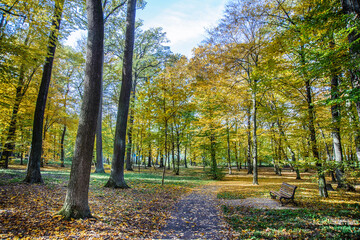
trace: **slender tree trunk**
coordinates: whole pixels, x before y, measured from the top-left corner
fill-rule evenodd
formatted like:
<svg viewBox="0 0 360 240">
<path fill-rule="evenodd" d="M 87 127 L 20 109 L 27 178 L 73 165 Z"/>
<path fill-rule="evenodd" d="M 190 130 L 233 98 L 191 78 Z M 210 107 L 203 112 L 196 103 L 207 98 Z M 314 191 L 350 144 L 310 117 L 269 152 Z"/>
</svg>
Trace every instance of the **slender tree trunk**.
<svg viewBox="0 0 360 240">
<path fill-rule="evenodd" d="M 53 62 L 56 49 L 57 42 L 60 26 L 61 18 L 63 10 L 63 5 L 65 0 L 55 0 L 55 8 L 54 17 L 52 23 L 52 29 L 50 33 L 47 52 L 48 54 L 45 61 L 41 83 L 36 104 L 34 116 L 32 142 L 31 147 L 31 151 L 28 163 L 27 169 L 27 173 L 26 177 L 24 181 L 30 183 L 42 183 L 43 181 L 41 176 L 40 167 L 42 151 L 42 138 L 44 115 L 46 103 L 51 77 Z"/>
<path fill-rule="evenodd" d="M 255 85 L 253 91 L 252 90 L 253 107 L 252 105 L 253 111 L 252 110 L 253 114 L 253 183 L 254 185 L 258 185 L 258 168 L 257 164 L 258 160 L 257 153 L 257 108 L 256 89 L 256 80 L 254 84 Z"/>
<path fill-rule="evenodd" d="M 101 85 L 103 61 L 103 52 L 104 28 L 102 7 L 101 0 L 86 0 L 88 23 L 88 38 L 84 88 L 83 101 L 80 112 L 78 131 L 77 134 L 74 155 L 67 192 L 64 204 L 59 213 L 68 219 L 75 218 L 84 218 L 91 217 L 91 214 L 88 202 L 88 193 L 91 168 L 95 139 L 95 134 L 98 117 L 101 91 L 100 93 Z"/>
<path fill-rule="evenodd" d="M 316 161 L 316 165 L 318 174 L 319 193 L 321 197 L 328 197 L 328 193 L 326 187 L 326 183 L 323 165 L 321 161 L 317 145 L 315 128 L 314 121 L 314 108 L 312 100 L 311 91 L 310 80 L 305 79 L 306 94 L 306 98 L 308 106 L 308 124 L 310 135 L 311 150 Z"/>
<path fill-rule="evenodd" d="M 148 158 L 148 162 L 147 166 L 150 168 L 152 165 L 152 156 L 151 145 L 151 141 L 149 144 Z"/>
<path fill-rule="evenodd" d="M 15 100 L 12 113 L 9 127 L 6 141 L 1 157 L 0 166 L 6 169 L 8 168 L 9 160 L 15 148 L 15 137 L 17 121 L 17 117 L 22 99 L 23 98 L 22 89 L 23 85 L 22 87 L 24 77 L 24 73 L 23 66 L 21 66 L 19 79 L 17 88 L 16 89 L 16 93 Z"/>
<path fill-rule="evenodd" d="M 116 126 L 115 138 L 114 145 L 114 154 L 112 164 L 111 174 L 109 179 L 105 187 L 124 188 L 129 188 L 125 181 L 124 176 L 124 162 L 126 146 L 126 137 L 127 123 L 129 107 L 130 96 L 132 85 L 132 67 L 135 31 L 136 0 L 129 0 L 127 8 L 126 31 L 125 45 L 124 52 L 124 58 L 122 76 L 122 83 L 119 101 L 118 112 Z"/>
<path fill-rule="evenodd" d="M 164 184 L 166 169 L 166 161 L 168 157 L 167 143 L 168 131 L 168 121 L 166 118 L 165 122 L 164 131 L 164 146 L 165 156 L 165 160 L 163 160 L 163 166 L 162 183 L 162 187 Z"/>
<path fill-rule="evenodd" d="M 184 164 L 185 168 L 188 168 L 187 161 L 187 144 L 185 144 L 184 155 Z"/>
<path fill-rule="evenodd" d="M 230 144 L 230 132 L 229 125 L 226 130 L 227 132 L 227 150 L 228 166 L 228 170 L 230 172 L 228 172 L 230 176 L 232 174 L 231 163 L 231 159 Z"/>
<path fill-rule="evenodd" d="M 134 110 L 132 105 L 130 111 L 129 124 L 129 128 L 127 134 L 128 140 L 126 158 L 126 169 L 129 171 L 133 171 L 132 164 L 132 158 L 131 154 L 132 150 L 132 144 L 133 140 L 132 137 L 134 122 Z M 136 98 L 136 91 L 137 79 L 135 78 L 132 89 L 131 96 L 131 102 L 133 106 Z"/>
<path fill-rule="evenodd" d="M 211 164 L 211 171 L 213 175 L 213 179 L 215 180 L 218 179 L 218 175 L 217 173 L 218 169 L 217 168 L 216 153 L 216 149 L 215 144 L 216 144 L 215 140 L 215 136 L 214 133 L 211 133 L 210 138 L 210 146 Z"/>
<path fill-rule="evenodd" d="M 16 91 L 14 104 L 7 135 L 6 141 L 0 155 L 0 167 L 7 168 L 9 163 L 9 159 L 13 154 L 15 147 L 15 141 L 18 116 L 19 109 L 23 98 L 27 90 L 29 84 L 32 78 L 36 71 L 36 68 L 30 76 L 26 82 L 25 77 L 25 65 L 21 64 L 19 72 L 19 76 Z M 29 40 L 29 36 L 25 37 L 24 45 L 28 47 Z"/>
<path fill-rule="evenodd" d="M 251 114 L 250 105 L 247 112 L 247 138 L 248 142 L 247 151 L 247 174 L 253 174 L 253 168 L 251 162 L 251 148 L 252 146 L 251 141 L 252 143 L 251 134 Z"/>
<path fill-rule="evenodd" d="M 99 108 L 99 112 L 97 121 L 96 132 L 96 158 L 95 173 L 105 173 L 103 162 L 103 155 L 102 136 L 102 111 L 103 87 L 101 87 L 101 92 Z"/>
<path fill-rule="evenodd" d="M 176 175 L 179 175 L 180 167 L 180 134 L 178 129 L 176 129 L 176 139 L 177 155 L 177 162 Z"/>
<path fill-rule="evenodd" d="M 172 124 L 171 127 L 171 148 L 172 160 L 173 170 L 174 174 L 176 172 L 175 163 L 175 147 L 174 132 L 174 124 Z"/>
<path fill-rule="evenodd" d="M 65 155 L 64 146 L 64 142 L 67 128 L 65 123 L 63 129 L 63 130 L 61 138 L 60 147 L 61 153 L 60 151 L 61 156 L 60 154 L 61 158 L 60 156 L 61 167 L 65 167 L 64 160 L 65 162 Z"/>
</svg>

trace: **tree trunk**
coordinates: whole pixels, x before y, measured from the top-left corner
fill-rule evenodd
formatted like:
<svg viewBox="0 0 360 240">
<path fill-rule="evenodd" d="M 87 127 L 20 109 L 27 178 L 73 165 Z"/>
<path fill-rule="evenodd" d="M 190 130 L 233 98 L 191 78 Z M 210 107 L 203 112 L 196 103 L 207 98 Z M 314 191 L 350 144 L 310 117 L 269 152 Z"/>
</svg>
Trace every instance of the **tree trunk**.
<svg viewBox="0 0 360 240">
<path fill-rule="evenodd" d="M 152 166 L 152 156 L 151 145 L 151 141 L 149 144 L 148 158 L 148 162 L 147 166 L 150 167 Z"/>
<path fill-rule="evenodd" d="M 177 155 L 177 162 L 176 171 L 176 175 L 179 175 L 180 167 L 180 134 L 178 128 L 176 131 L 176 139 Z"/>
<path fill-rule="evenodd" d="M 310 137 L 311 149 L 316 162 L 316 164 L 318 175 L 318 179 L 319 193 L 321 197 L 328 197 L 328 193 L 326 187 L 326 183 L 325 176 L 322 163 L 321 162 L 317 145 L 315 128 L 314 121 L 314 108 L 312 100 L 311 91 L 310 80 L 305 79 L 305 83 L 306 91 L 307 108 L 308 112 L 308 125 L 310 133 Z"/>
<path fill-rule="evenodd" d="M 247 138 L 248 142 L 247 151 L 247 174 L 253 174 L 253 168 L 251 162 L 251 146 L 252 148 L 251 139 L 251 114 L 250 105 L 247 112 Z"/>
<path fill-rule="evenodd" d="M 65 167 L 64 160 L 65 162 L 65 157 L 64 144 L 65 136 L 67 128 L 65 123 L 63 130 L 61 138 L 60 146 L 61 152 L 60 151 L 61 156 L 60 154 L 61 158 L 60 156 L 61 167 Z"/>
<path fill-rule="evenodd" d="M 34 116 L 33 127 L 32 141 L 31 146 L 31 151 L 28 163 L 27 169 L 27 173 L 26 177 L 24 181 L 30 183 L 42 183 L 43 181 L 41 176 L 40 167 L 42 151 L 42 138 L 44 115 L 46 103 L 51 77 L 53 62 L 56 49 L 57 42 L 60 26 L 63 9 L 63 5 L 65 0 L 55 0 L 55 10 L 50 33 L 47 52 L 48 54 L 45 61 L 41 83 L 36 104 Z"/>
<path fill-rule="evenodd" d="M 101 93 L 100 100 L 98 117 L 97 121 L 96 132 L 96 158 L 95 173 L 105 173 L 103 162 L 103 158 L 102 135 L 102 106 L 103 92 L 103 88 L 101 85 Z"/>
<path fill-rule="evenodd" d="M 84 218 L 91 217 L 91 214 L 88 202 L 88 195 L 89 183 L 95 138 L 95 134 L 99 111 L 101 83 L 102 77 L 104 28 L 102 7 L 101 0 L 87 0 L 88 32 L 87 56 L 86 63 L 83 102 L 81 106 L 78 129 L 76 140 L 74 155 L 67 192 L 64 204 L 59 213 L 67 219 L 76 218 Z"/>
<path fill-rule="evenodd" d="M 253 111 L 252 110 L 253 114 L 253 183 L 254 185 L 258 185 L 258 168 L 257 163 L 258 159 L 257 154 L 257 108 L 256 89 L 256 80 L 254 84 L 255 85 L 253 91 L 252 90 L 253 107 L 252 105 Z"/>
<path fill-rule="evenodd" d="M 29 77 L 25 82 L 25 68 L 24 64 L 21 64 L 19 72 L 19 77 L 16 89 L 15 99 L 14 103 L 8 131 L 7 135 L 6 142 L 0 156 L 0 167 L 7 168 L 9 163 L 9 159 L 13 154 L 15 147 L 15 140 L 16 134 L 15 136 L 17 126 L 18 114 L 21 103 L 24 96 L 27 90 L 31 80 L 36 71 L 35 69 Z M 29 36 L 25 37 L 24 45 L 28 47 Z"/>
<path fill-rule="evenodd" d="M 132 85 L 132 67 L 135 31 L 136 0 L 129 0 L 127 7 L 126 32 L 123 67 L 122 76 L 122 83 L 119 101 L 118 112 L 116 126 L 115 138 L 114 145 L 114 154 L 112 164 L 111 174 L 109 179 L 105 187 L 122 188 L 129 188 L 125 181 L 124 176 L 124 162 L 126 147 L 126 139 L 127 121 L 128 117 L 130 96 Z"/>
<path fill-rule="evenodd" d="M 343 163 L 343 157 L 341 141 L 340 130 L 340 123 L 341 119 L 340 110 L 340 105 L 337 103 L 333 103 L 331 107 L 332 121 L 332 130 L 333 148 L 335 160 L 337 164 L 337 167 L 335 171 L 335 176 L 338 184 L 338 188 L 342 188 L 346 187 L 344 181 L 344 173 L 342 165 Z M 336 73 L 332 73 L 331 84 L 331 99 L 335 101 L 339 99 L 339 78 L 337 74 Z"/>
<path fill-rule="evenodd" d="M 360 38 L 360 34 L 357 31 L 353 30 L 349 33 L 348 38 L 348 40 L 350 44 L 350 49 L 349 47 L 350 54 L 353 60 L 353 62 L 357 62 L 360 56 L 360 48 L 358 42 Z M 360 4 L 358 0 L 341 0 L 342 7 L 345 14 L 354 14 L 358 17 L 360 14 Z M 351 75 L 351 81 L 352 87 L 358 91 L 360 90 L 360 70 L 357 63 L 357 65 L 352 67 L 351 67 L 350 71 Z M 360 120 L 360 101 L 356 100 L 355 102 L 358 115 L 358 119 Z M 347 27 L 351 28 L 354 26 L 349 26 Z"/>
<path fill-rule="evenodd" d="M 168 125 L 168 120 L 166 119 L 165 118 L 164 134 L 164 145 L 165 159 L 163 161 L 163 166 L 162 183 L 162 187 L 164 184 L 166 169 L 166 161 L 168 157 L 167 145 Z M 165 107 L 165 104 L 164 105 Z"/>
<path fill-rule="evenodd" d="M 230 176 L 232 174 L 231 163 L 231 159 L 230 144 L 230 132 L 229 125 L 226 130 L 227 132 L 227 150 L 228 166 L 228 170 L 230 172 L 228 172 Z"/>
<path fill-rule="evenodd" d="M 213 178 L 214 180 L 218 178 L 217 173 L 217 165 L 216 156 L 215 141 L 215 137 L 213 133 L 212 133 L 210 137 L 210 146 L 211 162 L 212 162 L 211 167 L 213 175 Z"/>
<path fill-rule="evenodd" d="M 185 168 L 188 168 L 187 161 L 187 144 L 185 144 L 184 155 L 184 164 Z"/>
<path fill-rule="evenodd" d="M 129 124 L 129 128 L 127 134 L 128 140 L 126 158 L 126 169 L 129 171 L 133 171 L 132 162 L 132 155 L 131 157 L 132 149 L 132 137 L 134 122 L 134 111 L 132 106 L 130 110 Z M 135 102 L 136 95 L 136 91 L 137 79 L 135 78 L 132 88 L 131 97 L 131 101 L 133 105 Z"/>
</svg>

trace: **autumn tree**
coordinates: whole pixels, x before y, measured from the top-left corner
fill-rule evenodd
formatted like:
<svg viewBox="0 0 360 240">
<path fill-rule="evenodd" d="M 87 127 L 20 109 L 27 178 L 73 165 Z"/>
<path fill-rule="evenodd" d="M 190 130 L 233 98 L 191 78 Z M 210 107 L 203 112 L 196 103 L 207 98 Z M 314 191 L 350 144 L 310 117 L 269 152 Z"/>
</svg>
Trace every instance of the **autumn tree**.
<svg viewBox="0 0 360 240">
<path fill-rule="evenodd" d="M 128 116 L 130 97 L 131 90 L 132 84 L 132 68 L 133 56 L 135 28 L 136 0 L 129 0 L 127 8 L 126 33 L 123 63 L 122 80 L 116 125 L 114 144 L 114 154 L 112 164 L 111 174 L 109 179 L 105 187 L 124 188 L 128 188 L 124 178 L 124 165 L 126 146 L 126 133 Z"/>
<path fill-rule="evenodd" d="M 103 53 L 104 31 L 102 6 L 100 0 L 89 0 L 86 2 L 88 21 L 88 37 L 87 52 L 83 101 L 81 108 L 80 117 L 77 135 L 74 155 L 67 192 L 64 204 L 59 213 L 68 219 L 73 218 L 81 218 L 92 217 L 88 203 L 88 193 L 92 159 L 97 121 L 97 117 L 99 112 L 100 96 L 103 61 Z"/>
</svg>

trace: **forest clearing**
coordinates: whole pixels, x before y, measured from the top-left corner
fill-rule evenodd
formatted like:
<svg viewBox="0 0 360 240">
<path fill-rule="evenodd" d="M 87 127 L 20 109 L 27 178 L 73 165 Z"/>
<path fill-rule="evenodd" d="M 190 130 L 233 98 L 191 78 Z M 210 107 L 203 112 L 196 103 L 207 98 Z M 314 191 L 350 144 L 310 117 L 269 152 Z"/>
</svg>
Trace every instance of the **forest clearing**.
<svg viewBox="0 0 360 240">
<path fill-rule="evenodd" d="M 359 238 L 360 118 L 360 0 L 175 0 L 171 1 L 155 0 L 0 0 L 0 233 L 3 238 L 184 238 L 263 238 L 336 239 Z M 178 44 L 189 38 L 202 37 L 193 43 L 191 53 L 175 52 L 171 40 L 174 36 Z M 269 197 L 275 196 L 296 202 L 284 206 Z M 137 16 L 148 8 L 152 8 L 146 21 Z M 169 28 L 160 27 L 170 22 Z"/>
<path fill-rule="evenodd" d="M 69 169 L 65 170 L 57 167 L 47 167 L 43 169 L 45 184 L 41 185 L 30 185 L 22 182 L 25 172 L 25 168 L 13 165 L 7 170 L 0 170 L 0 191 L 2 195 L 0 202 L 1 210 L 0 214 L 1 238 L 56 239 L 117 239 L 154 239 L 161 238 L 162 229 L 166 227 L 172 211 L 176 210 L 180 199 L 189 194 L 195 189 L 204 186 L 215 186 L 215 203 L 221 210 L 220 217 L 227 221 L 221 232 L 223 239 L 269 238 L 284 239 L 357 239 L 360 235 L 360 200 L 359 185 L 355 185 L 357 192 L 346 192 L 342 190 L 331 191 L 329 198 L 319 198 L 317 186 L 313 173 L 301 173 L 303 180 L 296 180 L 296 174 L 288 169 L 283 171 L 282 176 L 276 175 L 272 168 L 262 167 L 259 171 L 259 185 L 254 186 L 250 175 L 243 169 L 239 172 L 235 170 L 232 175 L 227 175 L 223 181 L 213 181 L 206 177 L 202 168 L 183 169 L 183 176 L 178 176 L 170 172 L 165 185 L 161 186 L 161 169 L 141 169 L 141 172 L 126 172 L 125 177 L 132 189 L 120 189 L 104 188 L 108 174 L 91 174 L 89 202 L 91 209 L 95 218 L 80 220 L 72 219 L 68 221 L 55 214 L 62 206 L 69 177 Z M 247 198 L 250 202 L 254 199 L 270 200 L 269 191 L 276 189 L 285 181 L 298 186 L 295 198 L 297 206 L 291 204 L 273 209 L 259 205 L 245 206 L 240 202 Z M 186 223 L 190 229 L 198 226 L 203 219 L 187 219 Z M 198 238 L 211 239 L 219 239 L 210 237 L 207 232 L 199 233 Z M 170 236 L 181 239 L 181 231 L 175 232 Z M 215 218 L 204 219 L 211 223 Z"/>
</svg>

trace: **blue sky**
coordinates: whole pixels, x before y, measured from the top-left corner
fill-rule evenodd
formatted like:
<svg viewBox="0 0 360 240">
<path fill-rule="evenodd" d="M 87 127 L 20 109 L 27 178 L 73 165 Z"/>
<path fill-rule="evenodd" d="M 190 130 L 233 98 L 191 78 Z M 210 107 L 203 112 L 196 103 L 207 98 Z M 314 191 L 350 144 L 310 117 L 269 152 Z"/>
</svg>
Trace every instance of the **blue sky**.
<svg viewBox="0 0 360 240">
<path fill-rule="evenodd" d="M 174 53 L 180 53 L 190 57 L 192 49 L 198 46 L 205 37 L 205 28 L 216 26 L 218 20 L 222 17 L 225 5 L 228 0 L 147 0 L 147 4 L 144 10 L 137 10 L 137 18 L 144 20 L 144 29 L 152 27 L 162 27 L 167 34 L 167 37 L 170 41 L 169 45 Z"/>
<path fill-rule="evenodd" d="M 168 44 L 174 53 L 180 53 L 188 57 L 191 57 L 192 49 L 198 46 L 205 37 L 205 28 L 213 27 L 217 25 L 218 20 L 222 17 L 225 5 L 229 0 L 147 0 L 147 4 L 144 10 L 138 10 L 136 14 L 137 19 L 142 19 L 144 22 L 143 30 L 153 27 L 162 27 L 167 36 L 170 41 Z M 86 35 L 85 31 L 76 31 L 68 38 L 65 44 L 75 46 L 76 44 L 76 40 L 80 38 L 80 35 Z"/>
</svg>

